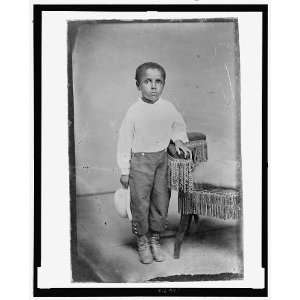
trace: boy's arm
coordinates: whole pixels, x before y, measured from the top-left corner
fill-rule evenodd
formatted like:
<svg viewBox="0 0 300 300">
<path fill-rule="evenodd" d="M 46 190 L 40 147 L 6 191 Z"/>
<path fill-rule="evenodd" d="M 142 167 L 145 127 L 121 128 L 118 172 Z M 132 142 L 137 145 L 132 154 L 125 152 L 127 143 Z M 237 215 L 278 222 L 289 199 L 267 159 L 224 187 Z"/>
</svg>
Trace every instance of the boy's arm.
<svg viewBox="0 0 300 300">
<path fill-rule="evenodd" d="M 125 176 L 130 174 L 129 173 L 130 161 L 133 136 L 133 122 L 131 117 L 129 113 L 127 113 L 121 125 L 118 136 L 117 153 L 117 162 L 121 172 L 121 174 Z M 122 185 L 124 184 L 121 181 Z"/>
<path fill-rule="evenodd" d="M 175 145 L 176 150 L 179 155 L 181 150 L 182 151 L 183 151 L 185 157 L 189 157 L 190 158 L 192 157 L 192 153 L 190 149 L 183 143 L 185 143 L 189 141 L 187 135 L 186 125 L 184 120 L 180 113 L 177 111 L 175 107 L 174 108 L 174 120 L 172 126 L 172 139 Z"/>
</svg>

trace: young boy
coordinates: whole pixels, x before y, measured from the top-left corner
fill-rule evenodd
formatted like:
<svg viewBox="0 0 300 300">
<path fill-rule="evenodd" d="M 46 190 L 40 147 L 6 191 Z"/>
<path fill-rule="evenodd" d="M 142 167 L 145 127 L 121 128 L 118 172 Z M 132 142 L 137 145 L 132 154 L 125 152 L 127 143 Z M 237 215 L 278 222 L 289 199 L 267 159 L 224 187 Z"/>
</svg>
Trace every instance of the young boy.
<svg viewBox="0 0 300 300">
<path fill-rule="evenodd" d="M 164 255 L 160 248 L 160 233 L 165 230 L 170 196 L 167 181 L 167 154 L 166 150 L 171 139 L 175 144 L 177 152 L 183 151 L 185 156 L 192 153 L 183 143 L 188 141 L 186 133 L 186 126 L 182 117 L 171 103 L 161 98 L 166 78 L 166 73 L 163 67 L 156 63 L 149 62 L 141 65 L 137 68 L 135 77 L 137 89 L 140 93 L 140 99 L 129 108 L 120 128 L 118 142 L 117 159 L 121 174 L 120 182 L 124 188 L 130 187 L 130 191 L 132 219 L 132 231 L 137 237 L 137 244 L 140 261 L 146 264 L 154 261 L 164 261 Z M 148 239 L 150 234 L 150 246 Z"/>
</svg>

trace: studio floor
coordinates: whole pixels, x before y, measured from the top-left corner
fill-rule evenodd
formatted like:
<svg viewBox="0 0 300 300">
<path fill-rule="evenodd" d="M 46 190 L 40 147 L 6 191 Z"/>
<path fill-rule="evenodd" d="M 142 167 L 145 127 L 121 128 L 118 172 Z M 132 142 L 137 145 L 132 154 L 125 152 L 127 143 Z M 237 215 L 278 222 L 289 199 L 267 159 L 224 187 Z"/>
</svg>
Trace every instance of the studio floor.
<svg viewBox="0 0 300 300">
<path fill-rule="evenodd" d="M 182 245 L 179 259 L 174 259 L 173 255 L 175 238 L 174 233 L 178 228 L 180 217 L 177 211 L 177 205 L 176 194 L 172 194 L 169 211 L 168 224 L 168 229 L 165 235 L 161 240 L 162 248 L 168 258 L 163 262 L 155 262 L 149 265 L 140 264 L 137 256 L 135 238 L 131 232 L 131 225 L 129 220 L 120 218 L 114 209 L 113 194 L 109 194 L 77 197 L 77 233 L 79 258 L 89 267 L 93 274 L 88 281 L 111 282 L 145 282 L 158 280 L 163 281 L 181 281 L 196 278 L 206 280 L 221 280 L 240 279 L 243 275 L 243 259 L 241 221 L 221 220 L 214 218 L 200 217 L 198 224 L 192 223 L 189 233 L 185 238 Z M 81 276 L 73 276 L 75 280 Z M 76 267 L 77 272 L 81 272 Z"/>
</svg>

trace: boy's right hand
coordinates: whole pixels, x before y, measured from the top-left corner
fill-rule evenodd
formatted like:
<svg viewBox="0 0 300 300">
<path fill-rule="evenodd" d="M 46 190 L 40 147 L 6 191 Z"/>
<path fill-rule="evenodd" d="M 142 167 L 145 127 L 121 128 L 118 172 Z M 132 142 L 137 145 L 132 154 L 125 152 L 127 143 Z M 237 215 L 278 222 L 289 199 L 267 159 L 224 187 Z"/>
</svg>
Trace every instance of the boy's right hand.
<svg viewBox="0 0 300 300">
<path fill-rule="evenodd" d="M 125 189 L 127 189 L 129 184 L 129 175 L 121 175 L 120 180 L 120 182 Z"/>
</svg>

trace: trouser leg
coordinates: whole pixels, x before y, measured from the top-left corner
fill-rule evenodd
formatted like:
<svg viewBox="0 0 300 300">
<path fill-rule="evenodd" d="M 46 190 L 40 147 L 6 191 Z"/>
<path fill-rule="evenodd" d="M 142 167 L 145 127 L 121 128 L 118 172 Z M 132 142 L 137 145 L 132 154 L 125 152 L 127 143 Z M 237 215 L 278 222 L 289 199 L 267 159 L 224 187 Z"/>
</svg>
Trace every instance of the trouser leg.
<svg viewBox="0 0 300 300">
<path fill-rule="evenodd" d="M 131 197 L 131 203 L 130 203 L 132 215 L 132 232 L 136 235 L 145 235 L 149 230 L 149 223 L 148 219 L 150 202 L 150 197 L 153 184 L 155 170 L 155 166 L 148 160 L 146 156 L 140 157 L 132 157 L 131 163 L 131 167 L 129 177 L 129 181 Z"/>
<path fill-rule="evenodd" d="M 151 231 L 157 232 L 161 232 L 165 230 L 167 223 L 167 217 L 170 198 L 170 191 L 168 188 L 168 177 L 167 170 L 168 166 L 167 159 L 167 153 L 163 152 L 161 155 L 160 160 L 155 172 L 153 186 L 151 196 L 149 216 L 149 224 Z"/>
</svg>

